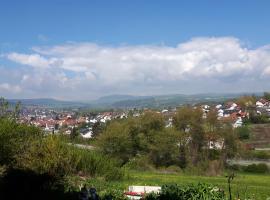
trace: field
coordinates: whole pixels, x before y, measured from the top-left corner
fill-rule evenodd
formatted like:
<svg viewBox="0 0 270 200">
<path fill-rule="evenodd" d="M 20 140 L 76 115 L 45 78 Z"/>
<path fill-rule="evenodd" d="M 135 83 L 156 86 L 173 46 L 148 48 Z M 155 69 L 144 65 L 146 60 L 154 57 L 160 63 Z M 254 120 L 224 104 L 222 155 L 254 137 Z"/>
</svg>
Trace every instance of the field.
<svg viewBox="0 0 270 200">
<path fill-rule="evenodd" d="M 101 179 L 89 179 L 88 184 L 95 187 L 99 191 L 101 191 L 110 188 L 115 188 L 123 190 L 128 188 L 129 185 L 153 185 L 160 186 L 166 184 L 176 183 L 180 185 L 192 184 L 196 184 L 200 182 L 210 184 L 216 186 L 223 189 L 227 194 L 228 190 L 227 179 L 224 174 L 224 176 L 212 177 L 200 176 L 196 176 L 180 174 L 169 174 L 149 172 L 130 172 L 128 177 L 124 181 L 118 182 L 107 182 Z M 232 182 L 232 193 L 235 200 L 239 193 L 240 199 L 248 199 L 265 200 L 270 197 L 270 175 L 262 175 L 240 174 L 236 174 L 235 178 Z"/>
</svg>

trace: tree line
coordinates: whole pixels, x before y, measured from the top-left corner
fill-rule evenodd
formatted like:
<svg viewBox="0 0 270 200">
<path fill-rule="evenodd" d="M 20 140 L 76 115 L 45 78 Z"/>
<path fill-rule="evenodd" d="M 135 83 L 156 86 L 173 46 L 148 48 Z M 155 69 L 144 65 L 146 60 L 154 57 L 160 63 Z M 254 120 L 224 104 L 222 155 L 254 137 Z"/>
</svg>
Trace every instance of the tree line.
<svg viewBox="0 0 270 200">
<path fill-rule="evenodd" d="M 177 166 L 184 170 L 192 168 L 197 168 L 203 171 L 209 169 L 213 165 L 215 171 L 219 171 L 223 168 L 227 158 L 233 158 L 237 153 L 239 145 L 239 141 L 230 123 L 221 121 L 217 119 L 217 113 L 214 109 L 207 113 L 207 118 L 203 118 L 203 114 L 201 109 L 187 106 L 182 106 L 172 117 L 172 122 L 173 126 L 169 128 L 165 126 L 166 119 L 162 114 L 152 111 L 148 111 L 139 117 L 131 117 L 127 119 L 115 120 L 109 123 L 101 134 L 97 138 L 97 144 L 101 151 L 106 154 L 119 159 L 123 165 L 140 167 L 142 164 L 157 167 L 162 167 Z M 220 148 L 209 148 L 210 141 L 222 144 Z"/>
</svg>

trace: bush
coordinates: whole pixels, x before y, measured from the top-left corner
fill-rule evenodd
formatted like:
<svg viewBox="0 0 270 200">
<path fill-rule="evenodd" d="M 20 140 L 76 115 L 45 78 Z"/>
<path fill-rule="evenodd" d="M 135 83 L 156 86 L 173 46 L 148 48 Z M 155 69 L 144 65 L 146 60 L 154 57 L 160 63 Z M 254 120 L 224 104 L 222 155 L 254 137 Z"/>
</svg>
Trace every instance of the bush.
<svg viewBox="0 0 270 200">
<path fill-rule="evenodd" d="M 132 170 L 145 171 L 149 171 L 154 170 L 154 166 L 149 162 L 149 158 L 146 156 L 141 156 L 137 155 L 137 156 L 129 160 L 130 161 L 125 164 L 125 166 L 124 164 L 125 168 Z"/>
<path fill-rule="evenodd" d="M 90 175 L 94 177 L 98 176 L 102 176 L 107 180 L 119 180 L 123 178 L 124 177 L 124 173 L 122 169 L 120 167 L 120 163 L 113 159 L 107 156 L 95 151 L 83 149 L 79 149 L 75 147 L 74 147 L 73 151 L 75 151 L 76 155 L 79 159 L 79 161 L 76 168 L 78 172 L 82 172 L 85 174 Z"/>
<path fill-rule="evenodd" d="M 219 189 L 209 185 L 199 183 L 199 184 L 195 185 L 183 186 L 182 187 L 176 184 L 162 186 L 162 188 L 159 194 L 155 195 L 151 193 L 145 197 L 145 200 L 166 200 L 170 199 L 179 200 L 193 200 L 197 199 L 204 200 L 225 200 L 225 197 L 224 192 Z"/>
<path fill-rule="evenodd" d="M 221 152 L 220 150 L 214 149 L 209 149 L 209 153 L 208 158 L 211 160 L 216 160 L 220 158 Z"/>
<path fill-rule="evenodd" d="M 255 151 L 252 153 L 252 157 L 260 159 L 270 159 L 270 153 L 266 151 Z"/>
<path fill-rule="evenodd" d="M 239 127 L 235 129 L 236 131 L 236 133 L 239 139 L 241 140 L 245 140 L 250 138 L 250 131 L 248 127 L 246 126 L 241 126 L 243 127 Z"/>
<path fill-rule="evenodd" d="M 181 173 L 182 171 L 182 169 L 178 166 L 174 165 L 172 165 L 166 168 L 167 173 L 168 172 L 177 173 Z"/>
<path fill-rule="evenodd" d="M 268 123 L 269 123 L 269 119 L 267 115 L 261 114 L 263 115 L 258 115 L 251 113 L 249 119 L 250 122 L 255 124 Z"/>
<path fill-rule="evenodd" d="M 42 136 L 41 132 L 38 128 L 31 126 L 21 124 L 17 124 L 14 120 L 11 120 L 7 118 L 0 118 L 0 164 L 9 166 L 13 166 L 14 164 L 16 155 L 20 155 L 26 148 L 29 148 L 29 143 L 30 143 L 34 140 Z"/>
<path fill-rule="evenodd" d="M 16 155 L 17 167 L 33 171 L 39 174 L 43 174 L 48 173 L 49 175 L 62 177 L 63 176 L 76 172 L 76 167 L 79 159 L 73 151 L 71 151 L 71 147 L 64 142 L 58 137 L 53 135 L 49 135 L 51 136 L 44 137 L 34 141 L 30 144 L 28 148 L 23 151 L 20 155 Z"/>
<path fill-rule="evenodd" d="M 112 181 L 121 180 L 124 176 L 124 171 L 119 168 L 115 167 L 111 167 L 113 168 L 109 168 L 108 172 L 107 170 L 104 176 L 106 178 L 104 179 L 108 181 Z"/>
<path fill-rule="evenodd" d="M 104 200 L 128 200 L 128 199 L 124 194 L 122 190 L 114 189 L 110 189 L 106 190 L 100 193 L 101 199 Z"/>
<path fill-rule="evenodd" d="M 269 169 L 267 165 L 263 163 L 259 163 L 261 164 L 252 164 L 245 167 L 244 166 L 244 170 L 245 172 L 258 173 L 268 173 L 269 171 Z"/>
</svg>

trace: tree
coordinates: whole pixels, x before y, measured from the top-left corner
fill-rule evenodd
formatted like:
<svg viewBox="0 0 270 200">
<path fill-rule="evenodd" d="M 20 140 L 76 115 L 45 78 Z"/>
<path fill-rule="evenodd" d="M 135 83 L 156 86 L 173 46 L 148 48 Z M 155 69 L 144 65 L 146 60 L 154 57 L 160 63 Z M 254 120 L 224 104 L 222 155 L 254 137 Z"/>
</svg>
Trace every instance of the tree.
<svg viewBox="0 0 270 200">
<path fill-rule="evenodd" d="M 12 120 L 8 118 L 0 118 L 0 165 L 10 165 L 12 166 L 15 161 L 15 155 L 19 154 L 29 147 L 29 143 L 34 140 L 43 136 L 41 132 L 40 129 L 39 129 L 35 127 L 22 124 L 17 124 L 16 121 Z"/>
<path fill-rule="evenodd" d="M 116 121 L 111 123 L 106 127 L 106 128 L 104 132 L 97 138 L 97 143 L 102 152 L 106 154 L 110 155 L 119 159 L 123 162 L 121 163 L 126 163 L 132 155 L 132 142 L 131 138 L 129 134 L 128 128 L 125 123 L 121 123 L 121 122 Z"/>
<path fill-rule="evenodd" d="M 190 107 L 185 106 L 178 109 L 176 114 L 173 118 L 173 124 L 177 130 L 185 132 L 187 132 L 189 128 L 190 124 L 192 120 L 193 111 L 191 107 Z"/>
<path fill-rule="evenodd" d="M 204 130 L 201 124 L 193 124 L 190 131 L 191 139 L 190 149 L 192 158 L 191 157 L 193 164 L 197 164 L 200 159 L 200 156 L 204 155 L 203 154 L 202 147 L 206 145 L 205 134 Z"/>
<path fill-rule="evenodd" d="M 239 97 L 236 101 L 236 102 L 244 111 L 246 110 L 255 104 L 256 100 L 256 97 L 254 96 L 241 96 L 243 97 Z"/>
<path fill-rule="evenodd" d="M 179 163 L 179 159 L 178 155 L 179 153 L 178 149 L 179 149 L 178 145 L 179 141 L 179 133 L 173 130 L 169 130 L 171 129 L 161 132 L 156 132 L 156 133 L 153 139 L 153 143 L 150 146 L 150 152 L 149 156 L 150 156 L 152 162 L 157 166 L 169 166 L 174 164 Z"/>
<path fill-rule="evenodd" d="M 92 137 L 95 138 L 100 135 L 100 133 L 104 130 L 104 126 L 101 122 L 97 121 L 99 122 L 94 123 L 92 127 Z"/>
<path fill-rule="evenodd" d="M 14 121 L 15 120 L 19 117 L 19 115 L 21 107 L 21 103 L 22 102 L 18 101 L 15 106 L 13 114 Z"/>
<path fill-rule="evenodd" d="M 238 147 L 238 144 L 237 135 L 235 134 L 234 133 L 232 126 L 230 123 L 225 123 L 224 122 L 223 127 L 220 131 L 223 138 L 224 138 L 224 142 L 222 150 L 223 158 L 223 160 L 225 163 L 227 158 L 231 158 L 235 156 L 238 150 L 237 145 Z"/>
<path fill-rule="evenodd" d="M 165 128 L 165 122 L 163 116 L 159 113 L 158 113 L 151 111 L 146 111 L 140 118 L 141 128 L 142 132 L 146 133 L 152 130 L 159 131 Z"/>
<path fill-rule="evenodd" d="M 5 117 L 3 116 L 7 115 L 7 111 L 9 106 L 8 100 L 7 102 L 3 97 L 0 97 L 0 117 Z"/>
<path fill-rule="evenodd" d="M 264 96 L 263 96 L 266 100 L 270 101 L 270 92 L 264 92 Z"/>
<path fill-rule="evenodd" d="M 66 144 L 61 138 L 54 135 L 49 135 L 49 136 L 41 138 L 38 140 L 33 140 L 25 150 L 16 156 L 17 164 L 20 168 L 28 169 L 33 171 L 39 174 L 48 174 L 54 177 L 62 177 L 75 172 L 78 161 L 79 163 L 79 158 L 74 152 L 70 150 L 71 147 Z"/>
<path fill-rule="evenodd" d="M 213 133 L 218 129 L 220 124 L 219 125 L 218 115 L 217 111 L 215 109 L 211 109 L 207 114 L 206 122 L 207 126 L 207 132 Z"/>
<path fill-rule="evenodd" d="M 73 128 L 72 126 L 71 135 L 70 133 L 70 138 L 73 139 L 77 138 L 80 134 L 78 129 L 74 126 Z"/>
</svg>

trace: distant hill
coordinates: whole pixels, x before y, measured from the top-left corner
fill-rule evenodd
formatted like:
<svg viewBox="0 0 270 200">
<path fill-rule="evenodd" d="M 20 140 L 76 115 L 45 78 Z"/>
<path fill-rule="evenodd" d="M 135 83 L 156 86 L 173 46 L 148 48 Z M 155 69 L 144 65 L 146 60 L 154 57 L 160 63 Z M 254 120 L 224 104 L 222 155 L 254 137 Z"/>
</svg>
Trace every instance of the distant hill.
<svg viewBox="0 0 270 200">
<path fill-rule="evenodd" d="M 8 99 L 8 102 L 12 105 L 16 104 L 17 102 L 21 102 L 22 106 L 36 106 L 43 107 L 60 108 L 71 108 L 84 107 L 88 107 L 91 105 L 89 104 L 80 102 L 66 101 L 59 100 L 47 98 L 41 98 L 37 99 Z"/>
<path fill-rule="evenodd" d="M 119 108 L 155 108 L 172 107 L 179 106 L 185 104 L 208 103 L 221 103 L 227 100 L 236 98 L 243 95 L 252 95 L 247 93 L 218 94 L 212 93 L 207 94 L 196 94 L 192 95 L 178 94 L 165 95 L 143 96 L 121 95 L 114 95 L 106 96 L 102 97 L 90 103 L 96 107 Z"/>
<path fill-rule="evenodd" d="M 108 95 L 110 96 L 105 96 L 101 97 L 98 99 L 91 102 L 91 104 L 97 107 L 111 107 L 109 108 L 116 107 L 122 107 L 121 105 L 118 105 L 118 103 L 125 102 L 134 101 L 134 104 L 131 105 L 133 105 L 137 104 L 136 101 L 138 101 L 153 98 L 149 96 L 141 96 L 123 95 Z M 125 107 L 127 106 L 125 105 L 122 106 Z"/>
<path fill-rule="evenodd" d="M 214 94 L 211 93 L 207 94 L 197 94 L 191 95 L 179 94 L 163 95 L 143 96 L 121 95 L 112 95 L 100 97 L 99 99 L 87 102 L 71 101 L 65 101 L 47 98 L 35 99 L 12 99 L 8 100 L 12 105 L 19 101 L 21 102 L 23 106 L 39 106 L 57 108 L 99 108 L 103 109 L 120 108 L 157 108 L 172 107 L 179 106 L 185 104 L 208 103 L 221 103 L 227 100 L 236 98 L 243 95 L 252 95 L 247 93 L 220 94 Z M 254 95 L 261 95 L 261 93 L 257 93 Z"/>
<path fill-rule="evenodd" d="M 153 96 L 145 97 L 138 99 L 131 99 L 121 100 L 117 101 L 112 104 L 113 107 L 122 108 L 141 107 L 139 108 L 146 107 L 155 107 L 153 108 L 167 107 L 172 106 L 170 107 L 179 106 L 185 104 L 207 103 L 214 102 L 222 102 L 229 99 L 233 99 L 238 97 L 242 95 L 240 94 L 203 94 L 189 95 L 179 94 L 176 94 L 172 95 L 165 95 Z"/>
</svg>

